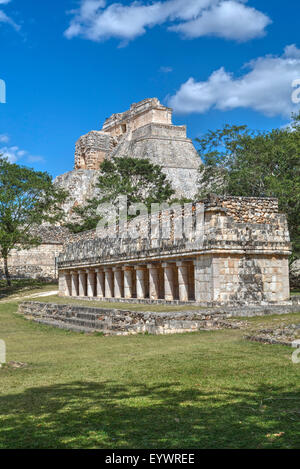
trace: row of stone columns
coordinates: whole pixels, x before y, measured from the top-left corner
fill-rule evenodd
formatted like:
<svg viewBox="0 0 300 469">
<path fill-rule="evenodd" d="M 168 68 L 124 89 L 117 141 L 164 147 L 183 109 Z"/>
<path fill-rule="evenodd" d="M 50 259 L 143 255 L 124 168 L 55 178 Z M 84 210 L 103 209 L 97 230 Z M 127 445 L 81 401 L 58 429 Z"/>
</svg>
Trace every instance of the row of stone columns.
<svg viewBox="0 0 300 469">
<path fill-rule="evenodd" d="M 191 274 L 190 270 L 194 264 L 181 261 L 176 262 L 167 262 L 160 264 L 151 264 L 145 265 L 108 267 L 71 271 L 64 272 L 65 286 L 65 296 L 93 297 L 106 298 L 123 298 L 128 299 L 132 298 L 143 299 L 148 298 L 152 300 L 163 299 L 170 301 L 177 299 L 181 301 L 187 301 L 193 299 L 193 285 L 191 285 Z"/>
</svg>

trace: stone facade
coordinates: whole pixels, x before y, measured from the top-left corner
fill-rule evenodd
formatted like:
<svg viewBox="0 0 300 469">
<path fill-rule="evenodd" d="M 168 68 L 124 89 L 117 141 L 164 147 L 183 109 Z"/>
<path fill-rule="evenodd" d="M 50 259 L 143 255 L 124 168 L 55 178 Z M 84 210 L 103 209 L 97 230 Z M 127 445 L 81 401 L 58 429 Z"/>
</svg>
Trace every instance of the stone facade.
<svg viewBox="0 0 300 469">
<path fill-rule="evenodd" d="M 9 271 L 12 278 L 31 278 L 50 281 L 51 280 L 57 279 L 58 275 L 56 263 L 59 254 L 64 248 L 64 244 L 69 238 L 69 232 L 65 227 L 43 225 L 32 230 L 34 235 L 39 237 L 42 244 L 36 247 L 27 250 L 21 249 L 13 249 L 10 254 L 8 259 Z M 0 257 L 0 278 L 4 278 L 3 262 Z"/>
<path fill-rule="evenodd" d="M 278 212 L 278 203 L 276 199 L 236 198 L 221 198 L 213 197 L 201 203 L 197 203 L 178 209 L 162 211 L 146 218 L 139 217 L 121 228 L 110 228 L 102 232 L 84 234 L 83 239 L 67 245 L 65 251 L 60 254 L 58 262 L 60 295 L 86 297 L 140 299 L 175 301 L 190 301 L 205 305 L 238 303 L 245 304 L 277 303 L 287 301 L 290 295 L 289 288 L 288 259 L 291 249 L 286 217 Z"/>
<path fill-rule="evenodd" d="M 105 122 L 102 130 L 108 133 L 114 137 L 120 137 L 128 132 L 132 132 L 148 124 L 154 123 L 168 125 L 172 125 L 172 109 L 166 107 L 162 105 L 157 98 L 149 98 L 137 103 L 132 104 L 129 110 L 122 113 L 114 114 L 109 118 Z"/>
<path fill-rule="evenodd" d="M 87 134 L 83 136 L 76 142 L 75 153 L 75 170 L 83 169 L 94 170 L 99 170 L 101 164 L 112 150 L 113 146 L 113 139 L 106 133 L 99 131 L 92 131 Z"/>
</svg>

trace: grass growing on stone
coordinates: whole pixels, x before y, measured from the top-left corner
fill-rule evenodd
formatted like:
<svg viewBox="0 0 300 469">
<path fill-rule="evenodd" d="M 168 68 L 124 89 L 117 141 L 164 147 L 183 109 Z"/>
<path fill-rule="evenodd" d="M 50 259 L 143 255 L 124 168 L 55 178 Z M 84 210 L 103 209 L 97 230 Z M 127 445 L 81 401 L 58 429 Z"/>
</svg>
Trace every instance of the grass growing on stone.
<svg viewBox="0 0 300 469">
<path fill-rule="evenodd" d="M 158 305 L 148 304 L 125 303 L 119 302 L 111 302 L 87 300 L 79 300 L 71 298 L 64 297 L 60 297 L 57 295 L 47 297 L 39 298 L 34 298 L 33 301 L 41 302 L 45 303 L 64 304 L 71 304 L 88 307 L 94 307 L 112 309 L 126 310 L 146 312 L 153 312 L 151 311 L 160 312 L 187 311 L 197 311 L 203 309 L 202 307 L 191 305 L 170 305 L 156 304 Z"/>
<path fill-rule="evenodd" d="M 141 335 L 124 337 L 108 337 L 72 333 L 32 323 L 16 313 L 17 303 L 0 304 L 0 339 L 7 341 L 7 361 L 27 363 L 27 367 L 15 368 L 7 366 L 0 370 L 0 448 L 238 448 L 300 448 L 300 366 L 291 362 L 292 349 L 280 346 L 271 346 L 243 341 L 244 330 L 232 330 L 164 336 Z M 269 323 L 279 318 L 268 318 Z"/>
</svg>

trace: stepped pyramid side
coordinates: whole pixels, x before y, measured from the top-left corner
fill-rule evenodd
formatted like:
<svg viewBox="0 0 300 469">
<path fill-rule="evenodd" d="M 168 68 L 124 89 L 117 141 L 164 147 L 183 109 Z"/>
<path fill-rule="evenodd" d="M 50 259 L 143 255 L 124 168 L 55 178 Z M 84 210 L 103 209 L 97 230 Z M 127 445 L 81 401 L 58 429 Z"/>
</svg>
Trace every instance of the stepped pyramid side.
<svg viewBox="0 0 300 469">
<path fill-rule="evenodd" d="M 65 207 L 67 213 L 71 214 L 73 206 L 81 204 L 93 193 L 93 185 L 99 173 L 101 165 L 105 159 L 109 160 L 113 157 L 149 158 L 152 163 L 160 165 L 170 181 L 178 197 L 184 197 L 193 198 L 197 191 L 198 170 L 202 162 L 191 140 L 187 137 L 186 126 L 176 126 L 172 124 L 172 109 L 163 106 L 157 98 L 151 98 L 132 104 L 128 111 L 113 115 L 106 120 L 101 130 L 97 131 L 94 130 L 83 136 L 76 142 L 75 157 L 75 169 L 68 173 L 57 178 L 56 183 L 70 191 L 72 196 Z"/>
</svg>

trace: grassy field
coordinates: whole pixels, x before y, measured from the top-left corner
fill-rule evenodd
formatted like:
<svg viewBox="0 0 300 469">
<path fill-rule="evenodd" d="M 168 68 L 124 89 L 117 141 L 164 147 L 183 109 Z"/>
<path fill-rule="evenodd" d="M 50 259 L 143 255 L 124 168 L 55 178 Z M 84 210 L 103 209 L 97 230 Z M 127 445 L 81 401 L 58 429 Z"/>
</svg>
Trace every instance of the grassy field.
<svg viewBox="0 0 300 469">
<path fill-rule="evenodd" d="M 72 333 L 29 322 L 17 313 L 17 301 L 0 305 L 0 339 L 6 340 L 8 360 L 26 363 L 27 367 L 15 369 L 7 366 L 0 370 L 0 448 L 258 448 L 300 448 L 300 366 L 291 362 L 292 349 L 281 346 L 271 346 L 248 342 L 243 339 L 246 330 L 232 330 L 163 336 L 140 335 L 125 337 L 105 337 Z M 281 322 L 300 322 L 299 314 L 282 317 L 256 318 L 247 322 L 249 329 Z"/>
<path fill-rule="evenodd" d="M 46 283 L 38 280 L 28 279 L 22 279 L 18 280 L 12 280 L 12 286 L 9 288 L 4 280 L 0 280 L 0 300 L 11 299 L 18 297 L 26 296 L 30 294 L 42 293 L 49 291 L 58 290 L 58 283 Z"/>
</svg>

